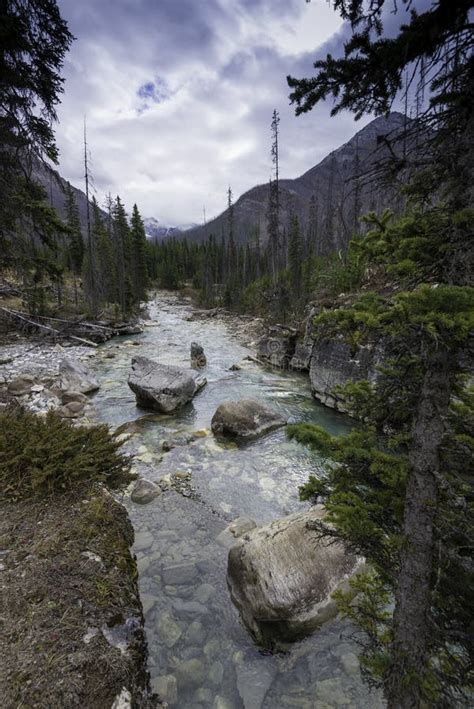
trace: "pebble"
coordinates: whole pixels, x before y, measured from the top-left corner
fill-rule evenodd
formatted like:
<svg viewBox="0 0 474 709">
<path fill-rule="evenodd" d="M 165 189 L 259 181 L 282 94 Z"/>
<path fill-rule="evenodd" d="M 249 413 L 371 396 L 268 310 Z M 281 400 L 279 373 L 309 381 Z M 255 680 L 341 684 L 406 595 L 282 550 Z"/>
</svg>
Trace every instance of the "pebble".
<svg viewBox="0 0 474 709">
<path fill-rule="evenodd" d="M 135 551 L 138 551 L 146 549 L 152 545 L 153 539 L 153 535 L 149 531 L 140 532 L 136 533 L 135 538 L 134 547 Z"/>
<path fill-rule="evenodd" d="M 165 643 L 164 644 L 169 648 L 173 647 L 178 641 L 182 635 L 182 631 L 169 612 L 164 612 L 159 615 L 157 625 L 157 629 L 160 641 Z"/>
</svg>

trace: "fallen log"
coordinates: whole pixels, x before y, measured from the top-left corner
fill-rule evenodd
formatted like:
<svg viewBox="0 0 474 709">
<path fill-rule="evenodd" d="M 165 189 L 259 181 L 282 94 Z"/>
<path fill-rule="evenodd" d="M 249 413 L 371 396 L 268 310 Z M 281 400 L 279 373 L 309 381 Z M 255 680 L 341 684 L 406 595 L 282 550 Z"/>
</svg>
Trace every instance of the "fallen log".
<svg viewBox="0 0 474 709">
<path fill-rule="evenodd" d="M 40 323 L 28 317 L 24 314 L 4 307 L 0 307 L 0 312 L 7 316 L 8 319 L 19 322 L 22 326 L 38 329 L 47 333 L 57 338 L 70 339 L 91 347 L 97 347 L 97 344 L 88 339 L 72 335 L 66 332 L 68 326 L 62 331 L 45 324 Z M 69 327 L 72 323 L 65 321 Z"/>
</svg>

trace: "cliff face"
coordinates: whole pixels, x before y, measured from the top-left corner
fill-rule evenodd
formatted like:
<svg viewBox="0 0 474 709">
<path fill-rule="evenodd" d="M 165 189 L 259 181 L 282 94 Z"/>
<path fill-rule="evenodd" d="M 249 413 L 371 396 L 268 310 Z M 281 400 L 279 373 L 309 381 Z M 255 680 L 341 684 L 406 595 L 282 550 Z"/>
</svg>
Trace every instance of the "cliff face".
<svg viewBox="0 0 474 709">
<path fill-rule="evenodd" d="M 297 179 L 284 179 L 280 181 L 281 195 L 281 223 L 284 229 L 288 227 L 291 215 L 297 214 L 304 231 L 308 229 L 310 218 L 310 202 L 314 196 L 314 246 L 317 253 L 323 254 L 345 247 L 358 225 L 358 218 L 367 211 L 388 207 L 398 211 L 402 205 L 394 187 L 390 185 L 385 170 L 380 169 L 381 165 L 387 163 L 389 157 L 400 157 L 407 148 L 400 136 L 407 119 L 402 114 L 393 113 L 386 117 L 377 118 L 361 130 L 347 143 L 329 155 L 321 162 Z M 263 245 L 267 239 L 266 219 L 269 191 L 269 185 L 260 185 L 253 188 L 240 197 L 234 205 L 234 213 L 236 238 L 242 244 L 252 240 L 256 227 L 260 228 L 260 238 Z M 186 232 L 186 238 L 195 241 L 205 241 L 212 234 L 218 239 L 228 234 L 228 214 L 227 210 L 206 225 Z"/>
</svg>

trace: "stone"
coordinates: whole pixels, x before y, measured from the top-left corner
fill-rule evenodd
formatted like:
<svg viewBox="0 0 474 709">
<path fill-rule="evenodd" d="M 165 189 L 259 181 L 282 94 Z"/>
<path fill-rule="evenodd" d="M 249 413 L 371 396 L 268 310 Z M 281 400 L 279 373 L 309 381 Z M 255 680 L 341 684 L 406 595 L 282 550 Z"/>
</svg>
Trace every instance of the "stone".
<svg viewBox="0 0 474 709">
<path fill-rule="evenodd" d="M 169 612 L 164 612 L 159 615 L 157 625 L 157 629 L 160 641 L 164 643 L 168 649 L 173 647 L 179 640 L 182 634 L 182 630 Z"/>
<path fill-rule="evenodd" d="M 258 357 L 266 361 L 273 366 L 282 369 L 287 369 L 295 351 L 297 331 L 292 328 L 280 325 L 276 325 L 269 328 L 265 336 L 258 342 L 257 351 Z"/>
<path fill-rule="evenodd" d="M 197 702 L 201 702 L 207 707 L 211 707 L 214 696 L 214 693 L 210 689 L 206 688 L 199 688 L 194 694 L 194 698 Z"/>
<path fill-rule="evenodd" d="M 201 368 L 205 367 L 207 363 L 207 359 L 202 346 L 198 343 L 192 342 L 190 347 L 191 365 L 194 368 Z"/>
<path fill-rule="evenodd" d="M 224 668 L 221 662 L 215 660 L 211 666 L 208 673 L 209 681 L 215 686 L 219 686 L 222 682 L 223 677 L 224 673 Z"/>
<path fill-rule="evenodd" d="M 239 517 L 229 524 L 227 528 L 232 535 L 237 538 L 250 531 L 257 526 L 255 521 L 249 518 L 243 517 Z"/>
<path fill-rule="evenodd" d="M 182 564 L 177 564 L 168 566 L 162 568 L 162 577 L 165 585 L 180 585 L 192 583 L 196 578 L 198 574 L 198 570 L 194 563 L 186 563 Z"/>
<path fill-rule="evenodd" d="M 76 391 L 65 391 L 61 393 L 61 400 L 62 404 L 67 404 L 73 402 L 77 402 L 86 405 L 89 401 L 88 397 L 84 394 L 80 392 Z"/>
<path fill-rule="evenodd" d="M 77 401 L 72 401 L 58 408 L 58 414 L 63 418 L 78 418 L 82 416 L 84 412 L 85 407 L 84 403 Z"/>
<path fill-rule="evenodd" d="M 135 534 L 134 549 L 136 551 L 141 551 L 148 548 L 152 545 L 153 541 L 153 536 L 150 532 L 146 531 L 144 532 L 139 532 Z"/>
<path fill-rule="evenodd" d="M 203 682 L 206 676 L 205 667 L 202 661 L 196 658 L 182 662 L 177 668 L 176 673 L 178 684 L 178 688 L 186 690 L 193 687 L 199 687 Z"/>
<path fill-rule="evenodd" d="M 354 653 L 350 652 L 345 654 L 341 656 L 341 662 L 343 666 L 346 673 L 353 676 L 358 676 L 360 672 L 360 665 L 359 661 L 357 657 Z"/>
<path fill-rule="evenodd" d="M 215 593 L 215 588 L 211 584 L 205 583 L 199 586 L 196 590 L 194 595 L 197 600 L 202 604 L 206 604 Z"/>
<path fill-rule="evenodd" d="M 45 388 L 44 385 L 40 384 L 36 384 L 31 387 L 31 392 L 34 393 L 39 393 L 43 391 L 44 391 Z"/>
<path fill-rule="evenodd" d="M 294 353 L 289 362 L 289 368 L 298 371 L 309 371 L 313 343 L 297 342 L 296 344 Z"/>
<path fill-rule="evenodd" d="M 30 393 L 35 383 L 35 380 L 33 376 L 25 374 L 15 378 L 9 382 L 7 389 L 9 394 L 13 396 L 21 396 Z"/>
<path fill-rule="evenodd" d="M 229 699 L 220 695 L 217 695 L 214 700 L 213 709 L 236 709 L 236 705 Z"/>
<path fill-rule="evenodd" d="M 93 392 L 99 389 L 100 385 L 96 379 L 84 364 L 76 360 L 65 358 L 59 363 L 59 377 L 58 384 L 60 389 L 65 391 L 70 390 L 79 392 L 84 394 Z"/>
<path fill-rule="evenodd" d="M 140 598 L 142 603 L 143 613 L 145 616 L 155 607 L 157 600 L 155 597 L 148 594 L 140 594 Z"/>
<path fill-rule="evenodd" d="M 241 664 L 236 664 L 237 687 L 245 709 L 261 709 L 266 695 L 277 673 L 277 668 L 257 658 L 253 658 L 252 662 L 247 661 Z"/>
<path fill-rule="evenodd" d="M 132 358 L 132 370 L 128 379 L 128 385 L 135 394 L 137 405 L 143 408 L 154 410 L 163 413 L 171 413 L 191 400 L 207 383 L 206 379 L 189 370 L 184 370 L 174 366 L 158 363 L 144 357 L 139 356 Z"/>
<path fill-rule="evenodd" d="M 240 365 L 235 363 L 236 364 L 232 364 L 229 368 L 228 371 L 239 371 L 243 368 Z"/>
<path fill-rule="evenodd" d="M 327 406 L 343 412 L 347 410 L 343 398 L 334 389 L 345 385 L 352 381 L 363 380 L 376 381 L 378 375 L 376 367 L 383 361 L 386 347 L 382 341 L 375 346 L 367 345 L 358 347 L 352 352 L 350 346 L 341 338 L 317 339 L 312 349 L 309 374 L 313 396 L 322 403 Z"/>
<path fill-rule="evenodd" d="M 200 621 L 194 620 L 188 627 L 185 638 L 190 644 L 194 644 L 201 645 L 204 643 L 206 636 L 206 631 Z"/>
<path fill-rule="evenodd" d="M 342 545 L 319 539 L 313 525 L 324 517 L 324 510 L 320 505 L 308 510 L 288 516 L 247 533 L 229 552 L 227 580 L 232 600 L 238 609 L 244 623 L 258 642 L 267 647 L 273 647 L 280 642 L 292 642 L 312 632 L 324 622 L 336 614 L 337 608 L 330 596 L 336 589 L 347 586 L 347 578 L 356 570 L 357 562 L 356 557 L 346 554 Z"/>
<path fill-rule="evenodd" d="M 162 491 L 160 487 L 151 481 L 141 477 L 135 484 L 131 493 L 131 500 L 138 504 L 146 504 L 150 502 L 162 493 Z"/>
<path fill-rule="evenodd" d="M 286 425 L 287 420 L 277 412 L 255 400 L 245 399 L 238 401 L 226 401 L 219 405 L 212 419 L 211 426 L 212 430 L 215 434 L 241 438 L 248 438 L 260 435 Z"/>
<path fill-rule="evenodd" d="M 315 682 L 315 698 L 325 703 L 332 707 L 338 707 L 347 705 L 351 703 L 351 700 L 342 692 L 340 679 L 335 678 L 331 678 Z"/>
<path fill-rule="evenodd" d="M 176 705 L 178 700 L 177 681 L 175 675 L 162 675 L 151 680 L 151 686 L 152 692 L 157 693 L 161 701 L 165 701 L 170 705 Z"/>
</svg>

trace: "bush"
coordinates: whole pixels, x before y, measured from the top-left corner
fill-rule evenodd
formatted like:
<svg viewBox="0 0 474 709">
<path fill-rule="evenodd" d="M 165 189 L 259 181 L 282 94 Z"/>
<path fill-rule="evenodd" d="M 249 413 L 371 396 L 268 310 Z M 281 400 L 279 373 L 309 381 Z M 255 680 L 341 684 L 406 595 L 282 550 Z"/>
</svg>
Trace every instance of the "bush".
<svg viewBox="0 0 474 709">
<path fill-rule="evenodd" d="M 12 501 L 90 487 L 94 482 L 103 482 L 113 489 L 128 484 L 134 477 L 130 472 L 130 458 L 118 452 L 121 444 L 105 425 L 90 427 L 74 427 L 52 411 L 44 418 L 18 408 L 0 412 L 0 498 Z"/>
</svg>

